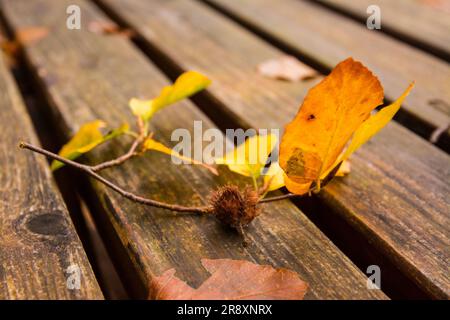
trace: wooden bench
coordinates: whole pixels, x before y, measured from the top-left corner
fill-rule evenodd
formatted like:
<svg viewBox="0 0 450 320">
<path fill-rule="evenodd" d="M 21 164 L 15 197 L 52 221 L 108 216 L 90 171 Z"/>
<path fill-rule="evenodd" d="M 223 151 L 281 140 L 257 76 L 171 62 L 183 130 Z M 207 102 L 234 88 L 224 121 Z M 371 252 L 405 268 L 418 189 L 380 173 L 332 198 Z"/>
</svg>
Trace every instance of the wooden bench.
<svg viewBox="0 0 450 320">
<path fill-rule="evenodd" d="M 102 299 L 103 296 L 64 203 L 56 188 L 45 159 L 34 154 L 19 152 L 18 143 L 23 140 L 38 142 L 18 90 L 1 54 L 0 55 L 0 115 L 2 132 L 0 143 L 0 299 Z M 70 277 L 80 276 L 80 287 L 77 288 L 77 278 L 72 284 Z"/>
<path fill-rule="evenodd" d="M 426 1 L 396 0 L 398 1 L 380 0 L 362 0 L 358 1 L 344 0 L 315 0 L 319 3 L 323 4 L 327 7 L 331 8 L 356 20 L 365 22 L 367 18 L 367 8 L 371 5 L 378 5 L 382 14 L 382 25 L 383 32 L 387 32 L 403 41 L 407 42 L 414 46 L 421 48 L 425 51 L 436 55 L 448 61 L 450 60 L 450 45 L 448 31 L 450 27 L 449 12 L 439 6 L 440 2 Z"/>
<path fill-rule="evenodd" d="M 341 182 L 333 184 L 321 194 L 321 200 L 337 211 L 336 213 L 387 257 L 424 291 L 437 296 L 448 296 L 449 278 L 445 271 L 448 267 L 448 212 L 449 207 L 447 197 L 449 190 L 448 179 L 441 179 L 449 176 L 449 156 L 393 122 L 353 159 L 355 172 Z M 297 109 L 299 101 L 313 83 L 307 82 L 302 84 L 282 83 L 262 78 L 254 69 L 259 63 L 283 54 L 276 49 L 212 10 L 195 1 L 155 1 L 148 3 L 133 1 L 103 0 L 125 23 L 137 31 L 156 59 L 167 65 L 171 61 L 175 70 L 198 69 L 216 80 L 209 91 L 213 97 L 204 103 L 204 111 L 214 116 L 217 112 L 227 115 L 238 125 L 259 128 L 279 128 L 289 121 Z M 283 4 L 290 1 L 259 5 L 244 11 L 246 0 L 241 2 L 226 1 L 227 5 L 236 4 L 237 8 L 246 12 L 262 11 L 258 18 L 264 13 L 268 16 L 265 22 L 269 26 L 272 16 L 285 12 L 306 12 L 304 8 L 294 8 L 282 10 Z M 282 20 L 293 24 L 277 31 L 280 35 L 290 35 L 303 28 L 300 18 L 277 16 L 277 22 L 273 21 L 271 30 L 283 27 Z M 402 87 L 408 84 L 406 80 L 401 84 L 397 82 L 395 95 L 399 95 Z M 329 219 L 329 212 L 314 212 L 314 215 L 321 215 L 323 220 Z M 387 91 L 392 92 L 388 82 L 385 87 Z M 436 165 L 430 165 L 430 161 L 437 161 Z M 278 10 L 266 10 L 269 6 Z M 330 45 L 337 42 L 329 39 Z M 393 73 L 392 78 L 401 78 Z M 438 61 L 432 61 L 436 64 L 443 64 Z M 415 100 L 412 96 L 407 102 Z M 313 15 L 320 15 L 321 10 Z M 422 208 L 427 202 L 427 209 Z M 323 51 L 315 51 L 318 55 Z M 196 44 L 193 51 L 192 43 Z"/>
<path fill-rule="evenodd" d="M 5 20 L 10 29 L 17 33 L 28 28 L 43 27 L 49 30 L 48 36 L 23 46 L 28 69 L 36 78 L 42 92 L 48 101 L 58 134 L 68 139 L 83 123 L 100 118 L 113 127 L 125 120 L 134 121 L 126 103 L 132 97 L 153 97 L 168 81 L 165 72 L 172 80 L 183 71 L 193 69 L 208 75 L 214 82 L 207 91 L 190 101 L 183 102 L 156 115 L 151 127 L 157 138 L 168 144 L 173 128 L 186 128 L 192 132 L 194 120 L 201 120 L 204 128 L 280 128 L 292 118 L 305 94 L 322 77 L 298 83 L 282 82 L 264 78 L 255 71 L 260 62 L 281 56 L 289 43 L 289 53 L 298 52 L 322 72 L 349 55 L 355 55 L 380 74 L 389 99 L 398 96 L 410 80 L 417 80 L 418 93 L 407 100 L 403 123 L 425 136 L 448 123 L 448 114 L 429 105 L 426 99 L 437 98 L 446 99 L 445 81 L 449 65 L 435 57 L 409 47 L 383 34 L 367 35 L 355 22 L 307 2 L 296 1 L 258 2 L 207 1 L 214 7 L 194 0 L 152 1 L 97 0 L 96 5 L 86 0 L 34 0 L 0 0 Z M 392 123 L 352 158 L 352 174 L 331 183 L 316 197 L 302 202 L 282 201 L 265 205 L 263 214 L 249 228 L 250 247 L 242 248 L 240 237 L 209 217 L 177 216 L 165 210 L 142 206 L 126 199 L 95 181 L 78 176 L 84 186 L 84 194 L 121 276 L 133 297 L 147 297 L 152 277 L 174 267 L 178 276 L 196 287 L 209 276 L 200 263 L 201 258 L 225 258 L 242 259 L 294 270 L 310 285 L 306 299 L 387 299 L 386 292 L 392 297 L 420 297 L 448 299 L 450 283 L 448 274 L 449 242 L 449 155 L 397 123 Z M 223 168 L 217 177 L 196 166 L 173 166 L 167 156 L 150 152 L 118 168 L 110 169 L 101 174 L 130 190 L 165 202 L 197 205 L 206 204 L 208 193 L 230 180 L 244 186 L 249 181 Z M 383 59 L 372 56 L 365 45 L 344 46 L 337 34 L 333 39 L 323 26 L 311 22 L 313 14 L 318 19 L 335 21 L 354 37 L 368 37 L 392 51 L 392 55 L 417 59 L 415 64 L 404 61 L 403 67 L 409 70 L 408 76 L 399 68 L 390 69 Z M 136 32 L 137 38 L 129 39 L 119 34 L 97 34 L 88 30 L 89 23 L 111 23 L 111 18 Z M 126 150 L 129 141 L 125 138 L 115 145 L 105 145 L 89 154 L 85 160 L 93 164 L 119 155 Z M 67 5 L 80 5 L 83 19 L 81 31 L 65 29 Z M 382 291 L 367 289 L 365 271 L 369 264 L 380 265 L 382 272 Z M 311 15 L 311 19 L 298 19 L 299 12 Z M 317 37 L 311 46 L 305 45 L 313 34 Z M 425 79 L 429 72 L 436 72 L 436 77 Z"/>
</svg>

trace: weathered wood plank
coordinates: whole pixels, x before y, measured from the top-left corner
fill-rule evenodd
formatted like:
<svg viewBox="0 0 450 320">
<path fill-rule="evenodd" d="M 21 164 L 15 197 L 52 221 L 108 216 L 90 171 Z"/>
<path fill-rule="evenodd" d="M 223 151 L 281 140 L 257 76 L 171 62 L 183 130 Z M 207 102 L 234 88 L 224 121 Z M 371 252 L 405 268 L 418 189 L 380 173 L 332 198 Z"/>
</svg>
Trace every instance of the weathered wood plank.
<svg viewBox="0 0 450 320">
<path fill-rule="evenodd" d="M 246 0 L 240 1 L 206 0 L 221 8 L 272 39 L 327 68 L 331 68 L 339 62 L 350 56 L 362 61 L 379 76 L 385 88 L 386 97 L 392 100 L 396 99 L 410 81 L 415 80 L 416 86 L 402 108 L 403 112 L 396 118 L 424 137 L 429 138 L 434 130 L 441 128 L 444 132 L 439 143 L 445 150 L 449 151 L 450 132 L 448 128 L 450 121 L 450 64 L 379 32 L 370 30 L 361 24 L 306 1 L 290 0 Z"/>
<path fill-rule="evenodd" d="M 431 5 L 432 1 L 408 0 L 398 0 L 394 1 L 384 0 L 360 0 L 356 1 L 346 0 L 315 0 L 331 8 L 350 15 L 357 19 L 365 22 L 368 16 L 367 9 L 370 5 L 375 5 L 379 6 L 381 13 L 381 29 L 393 34 L 425 49 L 433 52 L 449 61 L 450 59 L 450 12 L 447 12 Z"/>
<path fill-rule="evenodd" d="M 0 299 L 99 299 L 103 297 L 85 253 L 66 208 L 55 186 L 46 161 L 41 157 L 18 150 L 18 143 L 23 140 L 37 142 L 28 114 L 12 77 L 5 65 L 2 53 L 0 51 L 0 120 L 2 131 L 0 143 Z M 77 266 L 81 276 L 80 289 L 68 289 L 67 284 L 68 277 L 76 273 L 76 268 L 67 273 L 68 266 Z"/>
<path fill-rule="evenodd" d="M 265 207 L 264 212 L 248 230 L 253 244 L 244 249 L 238 235 L 222 227 L 214 218 L 189 216 L 178 217 L 164 210 L 139 205 L 124 198 L 97 183 L 93 183 L 99 200 L 133 267 L 132 272 L 137 274 L 141 283 L 148 289 L 149 279 L 172 267 L 176 268 L 178 275 L 193 285 L 198 286 L 208 275 L 199 262 L 201 258 L 225 258 L 244 259 L 297 271 L 311 286 L 306 298 L 313 299 L 352 298 L 382 299 L 386 298 L 382 292 L 367 289 L 364 275 L 294 206 L 288 202 L 275 203 Z M 91 21 L 108 21 L 97 9 L 85 1 L 77 0 L 54 1 L 50 0 L 22 1 L 2 1 L 8 22 L 16 30 L 32 26 L 44 26 L 50 28 L 50 34 L 33 45 L 26 46 L 26 57 L 38 74 L 43 85 L 66 134 L 71 134 L 84 122 L 98 118 L 103 119 L 112 125 L 119 125 L 123 119 L 133 121 L 127 103 L 131 96 L 150 97 L 157 94 L 162 86 L 167 84 L 167 80 L 128 40 L 118 36 L 103 36 L 89 32 L 87 27 Z M 201 168 L 189 166 L 174 166 L 166 155 L 150 153 L 121 167 L 105 172 L 105 176 L 130 190 L 167 202 L 196 205 L 205 202 L 211 190 L 232 180 L 242 185 L 250 183 L 225 170 L 217 178 Z M 170 144 L 169 138 L 173 129 L 186 128 L 192 132 L 193 120 L 201 120 L 204 129 L 211 127 L 212 123 L 189 102 L 183 102 L 158 114 L 152 123 L 157 138 Z M 65 8 L 70 4 L 80 5 L 83 17 L 83 28 L 78 31 L 70 31 L 65 28 Z M 124 152 L 126 147 L 124 141 L 116 149 L 106 145 L 89 157 L 89 161 L 95 161 Z"/>
<path fill-rule="evenodd" d="M 353 157 L 353 174 L 324 188 L 321 198 L 337 210 L 344 219 L 367 239 L 424 291 L 435 297 L 448 297 L 450 285 L 448 273 L 449 243 L 449 207 L 448 196 L 450 189 L 448 182 L 450 177 L 449 156 L 397 124 L 392 123 L 377 137 Z M 105 4 L 141 35 L 151 51 L 160 51 L 166 56 L 166 60 L 173 62 L 183 69 L 196 69 L 209 75 L 215 81 L 208 91 L 222 106 L 223 110 L 212 110 L 211 113 L 219 112 L 232 118 L 237 122 L 256 128 L 279 128 L 289 121 L 296 111 L 308 88 L 320 79 L 299 83 L 290 83 L 267 79 L 257 74 L 255 67 L 262 61 L 279 56 L 281 52 L 267 44 L 224 17 L 199 3 L 192 1 L 160 1 L 144 2 L 136 0 L 103 0 Z M 215 103 L 206 103 L 206 112 Z"/>
</svg>

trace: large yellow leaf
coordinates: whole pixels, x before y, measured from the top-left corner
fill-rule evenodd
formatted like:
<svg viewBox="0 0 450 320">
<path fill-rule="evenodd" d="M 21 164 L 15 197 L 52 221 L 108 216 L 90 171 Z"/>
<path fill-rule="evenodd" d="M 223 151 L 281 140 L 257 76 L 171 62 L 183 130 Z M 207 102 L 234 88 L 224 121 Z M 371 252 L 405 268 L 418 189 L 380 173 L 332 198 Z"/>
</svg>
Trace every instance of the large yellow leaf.
<svg viewBox="0 0 450 320">
<path fill-rule="evenodd" d="M 129 129 L 128 124 L 124 124 L 118 128 L 109 132 L 104 135 L 100 129 L 106 127 L 106 124 L 100 120 L 97 120 L 84 124 L 69 142 L 63 146 L 59 152 L 59 155 L 69 160 L 73 160 L 85 153 L 88 152 L 100 144 L 124 133 Z M 51 165 L 51 169 L 56 170 L 64 165 L 62 162 L 54 160 Z"/>
<path fill-rule="evenodd" d="M 136 116 L 140 116 L 143 120 L 147 121 L 159 110 L 167 106 L 190 96 L 206 88 L 211 82 L 206 76 L 194 71 L 188 71 L 178 77 L 173 85 L 164 87 L 157 98 L 149 100 L 140 100 L 134 98 L 130 100 L 129 105 L 132 111 Z"/>
<path fill-rule="evenodd" d="M 311 186 L 311 182 L 307 183 L 299 183 L 292 181 L 294 180 L 289 179 L 289 177 L 285 175 L 284 178 L 286 188 L 292 193 L 301 195 L 309 192 Z"/>
<path fill-rule="evenodd" d="M 243 143 L 236 147 L 225 155 L 223 158 L 216 158 L 215 160 L 216 164 L 227 165 L 231 171 L 235 172 L 242 175 L 255 178 L 259 177 L 267 161 L 268 157 L 277 144 L 278 140 L 276 135 L 271 134 L 269 135 L 256 135 L 249 138 Z"/>
<path fill-rule="evenodd" d="M 350 58 L 338 64 L 332 72 L 320 83 L 310 90 L 294 120 L 287 126 L 280 145 L 280 165 L 286 174 L 285 179 L 286 187 L 293 193 L 302 194 L 309 191 L 312 183 L 315 182 L 315 187 L 319 192 L 321 180 L 328 176 L 336 166 L 341 163 L 348 165 L 345 161 L 350 155 L 386 125 L 400 108 L 401 104 L 412 88 L 412 83 L 407 89 L 394 103 L 371 116 L 371 111 L 381 104 L 383 97 L 383 89 L 377 79 L 366 67 Z M 351 137 L 352 141 L 345 151 L 343 151 Z M 337 173 L 342 174 L 344 169 Z"/>
<path fill-rule="evenodd" d="M 184 156 L 150 137 L 148 137 L 144 142 L 143 147 L 144 145 L 144 150 L 153 150 L 161 152 L 180 159 L 186 162 L 202 166 L 204 167 L 213 173 L 213 174 L 218 175 L 217 169 L 207 164 L 188 157 Z"/>
<path fill-rule="evenodd" d="M 356 129 L 369 117 L 372 110 L 383 102 L 383 89 L 377 79 L 366 67 L 350 58 L 338 64 L 326 78 L 310 90 L 294 120 L 287 125 L 280 146 L 280 165 L 285 172 L 290 181 L 289 185 L 300 184 L 302 190 L 309 190 L 306 186 L 316 181 L 318 190 L 320 187 L 320 177 L 331 168 Z"/>
</svg>

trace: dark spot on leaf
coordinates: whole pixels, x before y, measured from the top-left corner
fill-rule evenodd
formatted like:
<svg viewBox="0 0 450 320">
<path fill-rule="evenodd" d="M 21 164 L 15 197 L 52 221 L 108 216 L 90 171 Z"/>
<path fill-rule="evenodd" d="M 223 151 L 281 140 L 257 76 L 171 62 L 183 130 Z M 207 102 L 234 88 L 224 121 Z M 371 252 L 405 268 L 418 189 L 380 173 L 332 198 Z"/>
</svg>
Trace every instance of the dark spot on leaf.
<svg viewBox="0 0 450 320">
<path fill-rule="evenodd" d="M 288 159 L 287 163 L 286 172 L 288 175 L 301 176 L 304 174 L 304 159 L 302 150 L 298 148 L 296 148 L 293 152 L 290 158 Z"/>
</svg>

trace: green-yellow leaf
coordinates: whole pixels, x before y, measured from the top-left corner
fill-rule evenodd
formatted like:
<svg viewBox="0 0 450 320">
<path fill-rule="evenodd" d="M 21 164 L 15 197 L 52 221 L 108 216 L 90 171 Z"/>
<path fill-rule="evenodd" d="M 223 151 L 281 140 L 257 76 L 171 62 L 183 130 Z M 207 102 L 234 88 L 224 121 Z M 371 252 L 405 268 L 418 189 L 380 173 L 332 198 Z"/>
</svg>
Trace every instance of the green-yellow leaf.
<svg viewBox="0 0 450 320">
<path fill-rule="evenodd" d="M 144 150 L 155 150 L 180 159 L 186 162 L 193 164 L 199 165 L 204 167 L 213 173 L 213 174 L 218 175 L 216 168 L 204 163 L 188 157 L 184 156 L 152 138 L 148 137 L 144 142 L 143 147 L 144 145 Z"/>
<path fill-rule="evenodd" d="M 62 147 L 58 154 L 66 159 L 73 160 L 77 158 L 83 154 L 88 152 L 97 146 L 104 142 L 120 135 L 129 130 L 128 124 L 124 124 L 118 128 L 111 131 L 104 136 L 100 129 L 106 127 L 106 123 L 100 120 L 96 120 L 91 122 L 84 124 L 69 142 Z M 58 169 L 64 165 L 62 162 L 54 160 L 50 166 L 53 171 Z"/>
<path fill-rule="evenodd" d="M 108 132 L 104 137 L 104 142 L 108 140 L 112 139 L 125 133 L 129 131 L 129 124 L 127 123 L 123 123 L 121 126 Z"/>
<path fill-rule="evenodd" d="M 143 120 L 147 121 L 159 110 L 171 104 L 175 103 L 196 93 L 206 88 L 211 82 L 206 76 L 194 71 L 188 71 L 178 77 L 173 85 L 164 87 L 157 98 L 149 100 L 140 100 L 134 98 L 130 100 L 129 105 L 132 111 L 136 116 L 140 116 Z"/>
<path fill-rule="evenodd" d="M 269 155 L 275 147 L 278 141 L 276 135 L 271 134 L 269 135 L 256 135 L 247 139 L 246 141 L 229 152 L 222 158 L 215 159 L 216 164 L 227 165 L 231 171 L 235 172 L 242 175 L 255 178 L 259 177 L 267 161 Z"/>
</svg>

